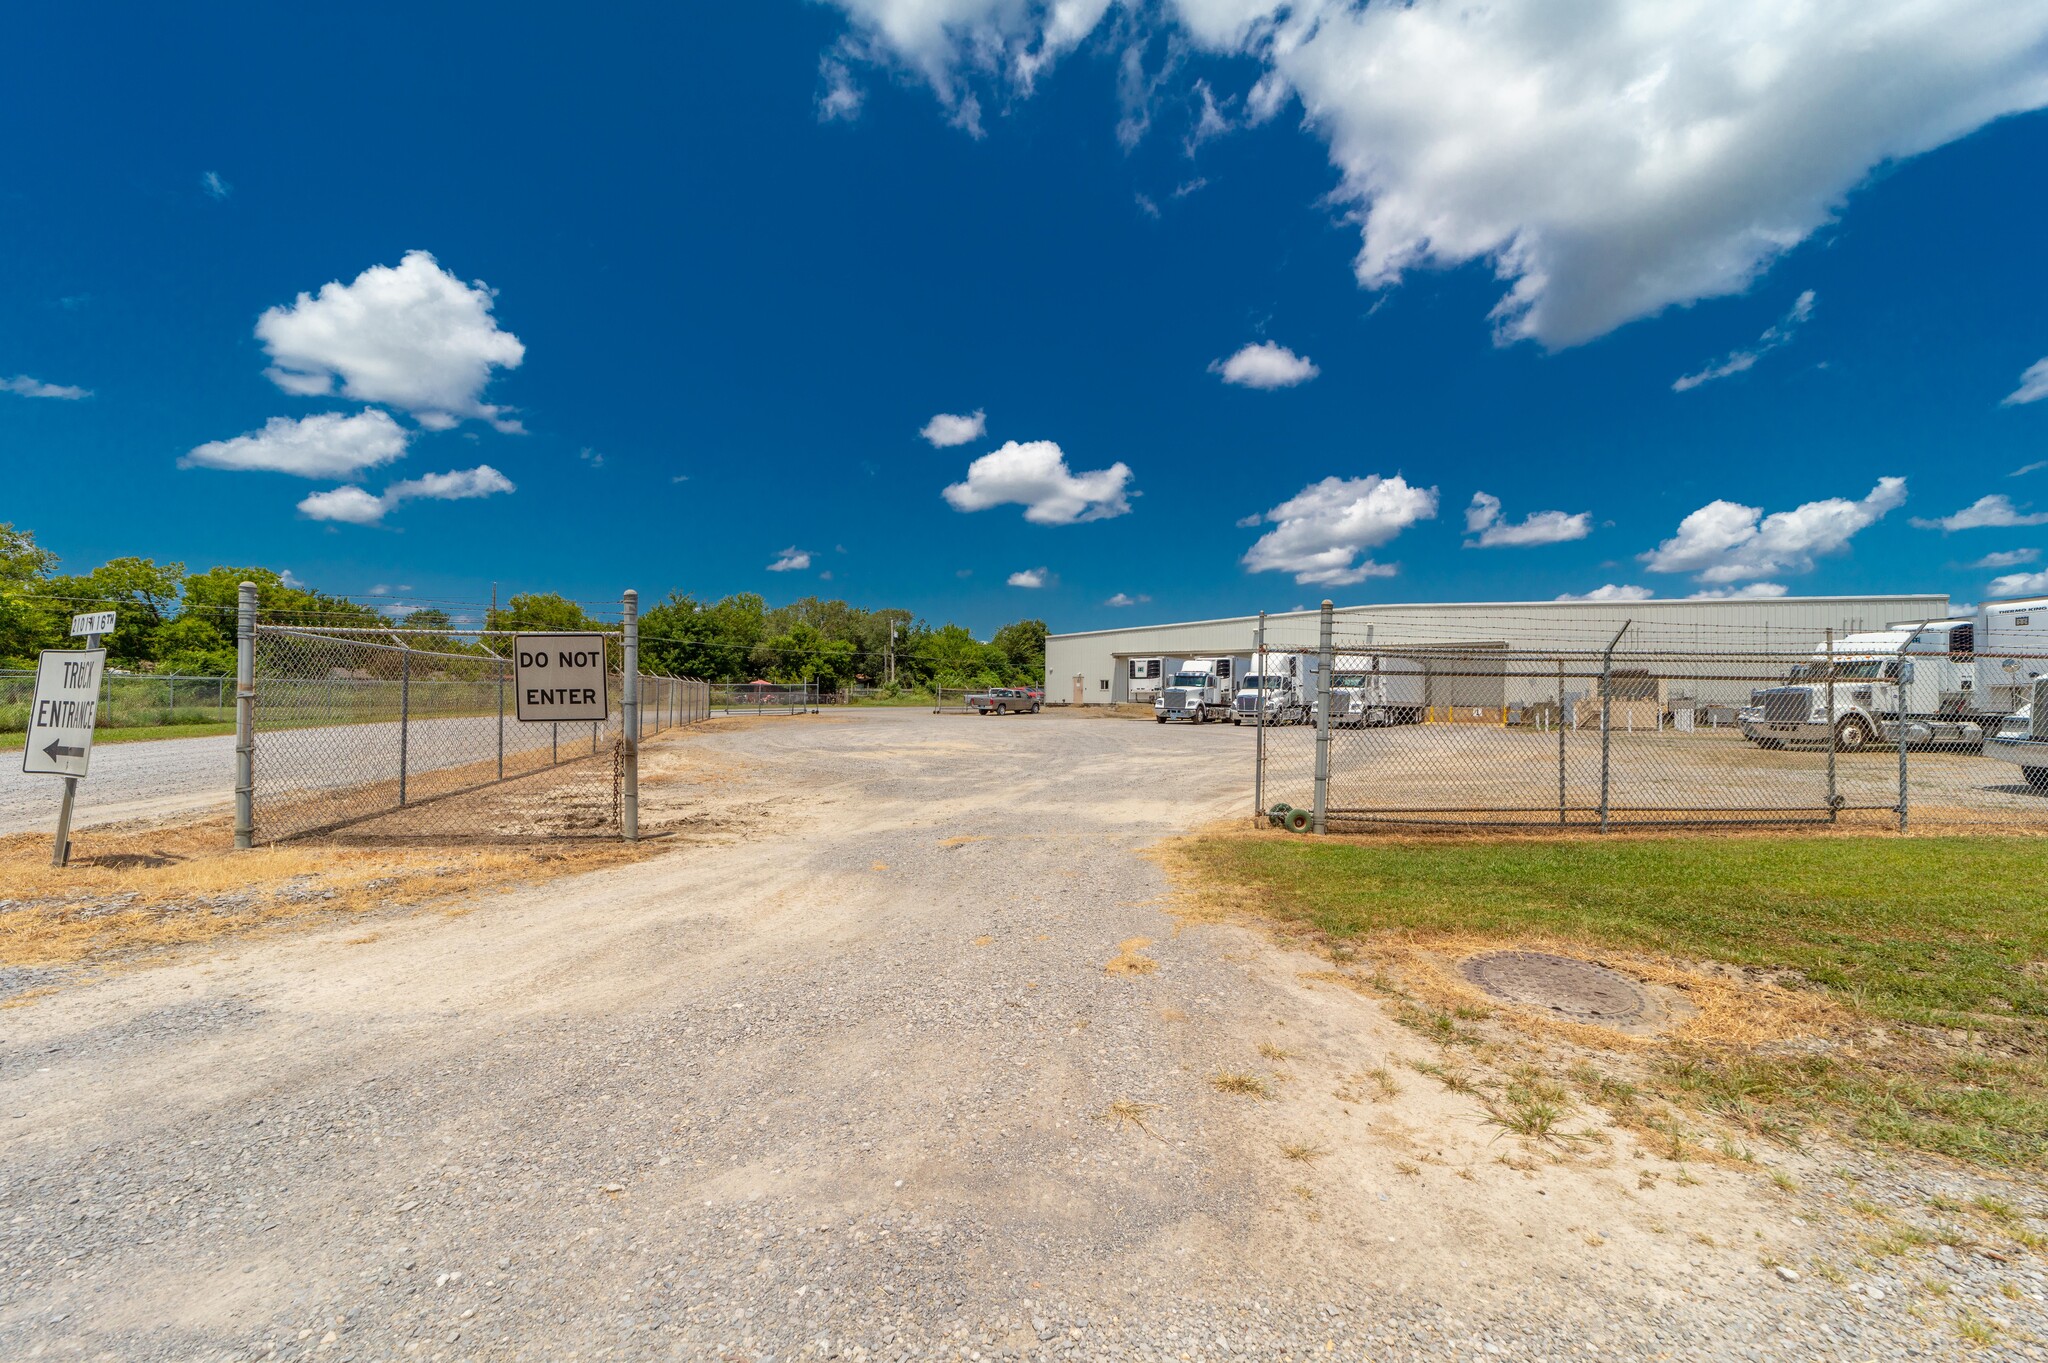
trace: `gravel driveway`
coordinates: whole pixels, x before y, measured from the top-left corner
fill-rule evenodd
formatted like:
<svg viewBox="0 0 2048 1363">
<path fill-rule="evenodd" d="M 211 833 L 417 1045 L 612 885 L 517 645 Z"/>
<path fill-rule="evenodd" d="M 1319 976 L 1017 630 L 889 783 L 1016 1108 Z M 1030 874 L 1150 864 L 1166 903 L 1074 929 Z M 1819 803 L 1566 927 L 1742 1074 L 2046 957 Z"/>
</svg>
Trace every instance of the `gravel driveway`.
<svg viewBox="0 0 2048 1363">
<path fill-rule="evenodd" d="M 755 722 L 663 740 L 648 756 L 647 800 L 761 809 L 748 835 L 461 906 L 238 941 L 0 1012 L 0 1357 L 156 1359 L 1443 1358 L 1888 1358 L 1952 1353 L 1947 1319 L 1768 1267 L 1828 1254 L 1827 1234 L 1755 1174 L 1695 1164 L 1676 1177 L 1625 1133 L 1594 1129 L 1571 1154 L 1524 1150 L 1461 1096 L 1400 1065 L 1435 1053 L 1363 997 L 1311 978 L 1326 965 L 1231 927 L 1174 928 L 1147 842 L 1244 807 L 1249 733 L 1051 716 L 987 719 L 883 711 Z M 2016 1265 L 1998 1311 L 2039 1310 L 2040 1276 Z M 1212 1078 L 1241 1071 L 1264 1082 L 1270 1098 L 1219 1091 Z"/>
</svg>

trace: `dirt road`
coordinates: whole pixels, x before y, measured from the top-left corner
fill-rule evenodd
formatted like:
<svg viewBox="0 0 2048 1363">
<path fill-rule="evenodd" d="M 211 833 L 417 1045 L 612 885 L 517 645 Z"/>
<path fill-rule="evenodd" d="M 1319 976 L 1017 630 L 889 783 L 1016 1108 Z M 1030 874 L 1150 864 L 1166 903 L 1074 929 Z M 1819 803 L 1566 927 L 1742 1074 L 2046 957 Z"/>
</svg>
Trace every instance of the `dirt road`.
<svg viewBox="0 0 2048 1363">
<path fill-rule="evenodd" d="M 0 1357 L 144 1359 L 996 1358 L 1895 1357 L 1926 1342 L 1923 1327 L 1767 1265 L 1804 1261 L 1820 1235 L 1756 1174 L 1667 1165 L 1589 1117 L 1566 1154 L 1524 1147 L 1460 1095 L 1402 1065 L 1434 1051 L 1359 994 L 1308 978 L 1327 965 L 1234 927 L 1175 929 L 1147 843 L 1243 806 L 1249 733 L 1049 716 L 1003 719 L 879 712 L 744 722 L 666 740 L 648 758 L 649 806 L 746 811 L 748 829 L 724 842 L 461 905 L 242 940 L 63 991 L 0 1015 Z"/>
</svg>

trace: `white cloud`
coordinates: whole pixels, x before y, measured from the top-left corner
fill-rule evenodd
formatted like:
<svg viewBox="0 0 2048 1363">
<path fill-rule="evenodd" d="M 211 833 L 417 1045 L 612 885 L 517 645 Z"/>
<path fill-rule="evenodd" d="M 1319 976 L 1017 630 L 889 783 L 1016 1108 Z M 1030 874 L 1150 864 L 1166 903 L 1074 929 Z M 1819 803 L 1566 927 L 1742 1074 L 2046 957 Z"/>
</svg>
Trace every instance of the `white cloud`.
<svg viewBox="0 0 2048 1363">
<path fill-rule="evenodd" d="M 1295 386 L 1317 377 L 1320 371 L 1311 360 L 1271 341 L 1245 345 L 1226 360 L 1211 361 L 1209 371 L 1220 374 L 1226 383 L 1266 390 Z"/>
<path fill-rule="evenodd" d="M 980 102 L 971 87 L 975 79 L 993 77 L 1027 93 L 1041 70 L 1090 34 L 1111 7 L 1111 0 L 1041 0 L 1027 5 L 1016 0 L 834 0 L 848 14 L 852 29 L 834 50 L 837 57 L 910 70 L 930 85 L 955 124 L 975 137 L 981 135 Z"/>
<path fill-rule="evenodd" d="M 965 481 L 945 487 L 942 495 L 957 511 L 972 512 L 1012 503 L 1025 506 L 1024 519 L 1037 524 L 1064 525 L 1112 518 L 1130 512 L 1127 487 L 1133 472 L 1121 461 L 1105 469 L 1074 474 L 1068 467 L 1060 447 L 1053 441 L 1010 442 L 970 463 Z"/>
<path fill-rule="evenodd" d="M 1561 602 L 1628 602 L 1652 599 L 1654 595 L 1653 589 L 1632 585 L 1622 585 L 1609 583 L 1582 594 L 1561 594 L 1554 599 Z"/>
<path fill-rule="evenodd" d="M 935 447 L 943 448 L 955 446 L 979 439 L 986 433 L 985 411 L 978 409 L 970 415 L 936 414 L 921 428 L 919 434 Z"/>
<path fill-rule="evenodd" d="M 524 345 L 493 319 L 494 291 L 481 282 L 469 286 L 441 268 L 430 253 L 409 251 L 397 267 L 372 266 L 350 283 L 328 282 L 315 297 L 301 292 L 293 305 L 270 308 L 259 319 L 254 330 L 273 362 L 266 373 L 282 390 L 303 396 L 332 393 L 339 377 L 342 396 L 404 409 L 429 429 L 447 429 L 470 417 L 489 419 L 502 430 L 520 430 L 504 409 L 480 400 L 494 368 L 517 368 L 523 361 Z"/>
<path fill-rule="evenodd" d="M 1920 528 L 1953 531 L 1981 528 L 2014 528 L 2048 524 L 2048 513 L 2023 514 L 2005 494 L 1995 494 L 1981 497 L 1969 506 L 1947 516 L 1935 519 L 1914 518 L 1912 524 Z"/>
<path fill-rule="evenodd" d="M 1104 602 L 1106 606 L 1120 608 L 1149 603 L 1152 598 L 1148 595 L 1143 593 L 1134 596 L 1123 592 L 1118 592 Z"/>
<path fill-rule="evenodd" d="M 2031 547 L 2013 550 L 1990 553 L 1965 566 L 1972 569 L 1995 570 L 2010 568 L 2035 561 L 2039 556 L 2039 550 Z"/>
<path fill-rule="evenodd" d="M 1725 358 L 1694 373 L 1682 376 L 1671 385 L 1674 392 L 1685 392 L 1708 382 L 1748 371 L 1764 355 L 1789 343 L 1795 337 L 1797 327 L 1811 317 L 1815 300 L 1815 291 L 1807 290 L 1799 295 L 1792 307 L 1781 320 L 1765 330 L 1753 346 L 1732 351 Z"/>
<path fill-rule="evenodd" d="M 864 92 L 858 87 L 846 62 L 829 54 L 820 59 L 820 76 L 824 88 L 817 101 L 818 117 L 821 122 L 852 121 L 858 118 L 864 103 Z"/>
<path fill-rule="evenodd" d="M 2026 596 L 2040 594 L 2048 594 L 2048 570 L 2007 575 L 1993 579 L 1988 588 L 1989 595 L 1996 597 Z"/>
<path fill-rule="evenodd" d="M 280 571 L 279 575 L 280 585 L 292 589 L 303 589 L 307 584 L 296 577 L 292 571 L 287 568 Z"/>
<path fill-rule="evenodd" d="M 422 499 L 441 500 L 471 499 L 517 491 L 513 483 L 489 464 L 473 468 L 433 474 L 392 484 L 379 496 L 352 485 L 308 496 L 297 504 L 299 510 L 313 520 L 371 525 L 406 501 Z"/>
<path fill-rule="evenodd" d="M 504 475 L 489 465 L 481 465 L 474 468 L 427 475 L 417 479 L 401 481 L 386 490 L 384 498 L 388 505 L 394 506 L 403 501 L 423 498 L 441 500 L 475 499 L 495 494 L 513 492 L 517 488 Z"/>
<path fill-rule="evenodd" d="M 673 484 L 678 484 L 690 481 L 690 475 L 686 474 L 677 474 L 671 476 L 670 481 Z"/>
<path fill-rule="evenodd" d="M 582 447 L 578 454 L 579 461 L 589 465 L 593 469 L 598 469 L 603 467 L 605 463 L 605 456 L 591 447 Z"/>
<path fill-rule="evenodd" d="M 1007 577 L 1007 585 L 1020 588 L 1037 589 L 1044 586 L 1048 578 L 1048 570 L 1042 566 L 1037 568 L 1015 571 Z"/>
<path fill-rule="evenodd" d="M 1351 585 L 1369 578 L 1393 576 L 1397 569 L 1360 556 L 1389 541 L 1415 522 L 1433 518 L 1437 513 L 1438 490 L 1411 486 L 1401 476 L 1352 478 L 1327 477 L 1264 514 L 1275 526 L 1253 544 L 1241 560 L 1248 571 L 1290 571 L 1298 584 Z"/>
<path fill-rule="evenodd" d="M 2001 116 L 2048 104 L 2048 8 L 2026 0 L 1837 0 L 1587 5 L 1576 0 L 1476 3 L 1471 0 L 1168 0 L 1169 40 L 1251 57 L 1264 69 L 1245 98 L 1250 123 L 1264 120 L 1292 93 L 1341 177 L 1333 197 L 1353 205 L 1364 236 L 1354 271 L 1365 287 L 1392 286 L 1409 270 L 1485 261 L 1509 286 L 1493 313 L 1499 337 L 1570 346 L 1665 308 L 1743 291 L 1778 258 L 1832 220 L 1870 171 L 1946 144 Z M 1103 23 L 1109 0 L 833 0 L 852 20 L 841 53 L 918 74 L 960 126 L 980 130 L 979 83 L 1027 94 L 1045 67 Z"/>
<path fill-rule="evenodd" d="M 7 392 L 26 397 L 68 400 L 78 400 L 91 396 L 90 390 L 75 386 L 46 383 L 24 375 L 18 375 L 8 378 L 0 378 L 0 392 Z"/>
<path fill-rule="evenodd" d="M 179 460 L 180 466 L 245 471 L 276 471 L 309 478 L 329 479 L 354 477 L 361 471 L 397 460 L 405 454 L 411 434 L 382 410 L 370 409 L 354 415 L 327 413 L 296 419 L 273 417 L 260 429 L 230 439 L 200 444 Z"/>
<path fill-rule="evenodd" d="M 1255 528 L 1263 524 L 1265 519 L 1263 513 L 1252 513 L 1233 522 L 1237 528 Z"/>
<path fill-rule="evenodd" d="M 775 561 L 767 566 L 767 571 L 780 572 L 808 570 L 811 565 L 812 557 L 811 552 L 791 546 L 780 552 Z"/>
<path fill-rule="evenodd" d="M 389 509 L 381 498 L 357 486 L 345 486 L 328 491 L 311 494 L 296 504 L 300 512 L 312 520 L 358 524 L 378 523 Z"/>
<path fill-rule="evenodd" d="M 1904 478 L 1883 477 L 1866 497 L 1856 502 L 1837 497 L 1806 503 L 1792 510 L 1764 515 L 1762 509 L 1724 500 L 1713 501 L 1683 518 L 1675 535 L 1639 557 L 1650 572 L 1695 574 L 1703 584 L 1726 584 L 1812 570 L 1816 557 L 1845 550 L 1850 539 L 1904 502 L 1907 490 Z"/>
<path fill-rule="evenodd" d="M 1737 587 L 1705 589 L 1691 594 L 1688 599 L 1699 600 L 1755 599 L 1773 599 L 1786 596 L 1789 590 L 1785 585 L 1771 582 L 1754 582 Z"/>
<path fill-rule="evenodd" d="M 1466 530 L 1478 537 L 1467 544 L 1478 547 L 1523 547 L 1576 541 L 1589 535 L 1592 527 L 1590 513 L 1566 513 L 1554 510 L 1531 513 L 1517 524 L 1501 520 L 1501 503 L 1498 498 L 1482 491 L 1476 492 L 1466 511 Z"/>
<path fill-rule="evenodd" d="M 224 200 L 233 192 L 233 188 L 218 172 L 209 170 L 201 175 L 201 187 L 208 196 L 216 200 Z"/>
<path fill-rule="evenodd" d="M 2026 475 L 2048 467 L 2048 460 L 2030 462 L 2012 471 L 2008 476 L 2017 477 Z"/>
<path fill-rule="evenodd" d="M 2002 405 L 2014 405 L 2030 403 L 2048 396 L 2048 358 L 2043 358 L 2030 366 L 2022 373 L 2018 388 L 2004 399 Z"/>
</svg>

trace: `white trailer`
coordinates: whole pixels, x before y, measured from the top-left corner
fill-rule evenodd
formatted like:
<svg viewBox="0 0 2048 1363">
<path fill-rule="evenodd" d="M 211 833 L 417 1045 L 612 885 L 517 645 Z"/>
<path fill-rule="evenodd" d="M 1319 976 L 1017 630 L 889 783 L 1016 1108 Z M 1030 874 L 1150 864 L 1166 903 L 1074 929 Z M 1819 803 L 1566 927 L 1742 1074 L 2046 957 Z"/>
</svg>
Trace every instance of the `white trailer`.
<svg viewBox="0 0 2048 1363">
<path fill-rule="evenodd" d="M 1811 661 L 1794 668 L 1786 684 L 1757 691 L 1741 718 L 1744 735 L 1765 747 L 1826 742 L 1832 730 L 1837 751 L 1856 751 L 1877 743 L 1906 742 L 1931 745 L 1978 746 L 2029 700 L 2035 681 L 2048 673 L 2048 598 L 1989 604 L 1970 617 L 1895 626 L 1883 631 L 1846 636 L 1815 652 Z"/>
</svg>

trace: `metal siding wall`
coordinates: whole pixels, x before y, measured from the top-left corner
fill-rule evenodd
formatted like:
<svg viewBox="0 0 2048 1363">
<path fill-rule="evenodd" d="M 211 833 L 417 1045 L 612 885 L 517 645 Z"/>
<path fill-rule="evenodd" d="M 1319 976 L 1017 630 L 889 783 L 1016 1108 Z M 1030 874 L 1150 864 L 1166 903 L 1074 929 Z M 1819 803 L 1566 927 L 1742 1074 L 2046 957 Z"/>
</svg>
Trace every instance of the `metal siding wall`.
<svg viewBox="0 0 2048 1363">
<path fill-rule="evenodd" d="M 1719 646 L 1732 630 L 1767 631 L 1772 649 L 1817 648 L 1827 628 L 1873 630 L 1894 622 L 1945 617 L 1951 605 L 1945 595 L 1758 600 L 1567 603 L 1423 603 L 1340 607 L 1335 614 L 1339 641 L 1354 646 L 1371 625 L 1375 644 L 1442 643 L 1459 630 L 1471 639 L 1508 639 L 1511 648 L 1582 647 L 1588 631 L 1617 630 L 1630 619 L 1692 636 L 1697 647 Z M 1065 702 L 1072 697 L 1074 674 L 1084 674 L 1086 703 L 1103 703 L 1122 693 L 1115 682 L 1118 655 L 1183 657 L 1249 653 L 1257 624 L 1255 615 L 1218 620 L 1150 625 L 1049 637 L 1047 652 L 1047 697 Z M 1318 629 L 1316 611 L 1268 615 L 1267 639 L 1274 648 L 1314 648 Z"/>
</svg>

